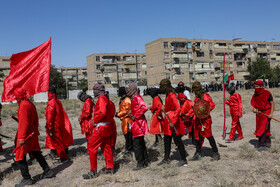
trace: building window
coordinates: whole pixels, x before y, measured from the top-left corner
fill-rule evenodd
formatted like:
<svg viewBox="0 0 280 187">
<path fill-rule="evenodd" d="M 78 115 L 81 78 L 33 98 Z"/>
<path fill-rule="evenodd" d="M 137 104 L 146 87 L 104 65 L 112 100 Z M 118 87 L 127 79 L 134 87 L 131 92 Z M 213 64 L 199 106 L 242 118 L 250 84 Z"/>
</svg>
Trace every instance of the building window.
<svg viewBox="0 0 280 187">
<path fill-rule="evenodd" d="M 210 77 L 213 78 L 214 78 L 214 72 L 211 72 Z"/>
<path fill-rule="evenodd" d="M 140 68 L 140 64 L 138 62 L 137 64 L 137 68 L 139 69 Z"/>
<path fill-rule="evenodd" d="M 102 77 L 101 76 L 101 73 L 97 73 L 96 76 L 98 78 Z"/>
<path fill-rule="evenodd" d="M 96 65 L 96 69 L 99 70 L 100 70 L 100 65 Z"/>
<path fill-rule="evenodd" d="M 214 67 L 213 62 L 210 62 L 209 65 L 210 65 L 210 69 L 214 69 Z"/>
<path fill-rule="evenodd" d="M 204 57 L 204 52 L 197 52 L 197 57 Z"/>
<path fill-rule="evenodd" d="M 273 46 L 274 50 L 280 50 L 280 45 L 275 45 Z"/>
<path fill-rule="evenodd" d="M 164 52 L 164 59 L 168 59 L 169 57 L 169 52 Z"/>
<path fill-rule="evenodd" d="M 170 68 L 170 64 L 169 63 L 165 63 L 165 70 L 169 70 Z"/>
<path fill-rule="evenodd" d="M 136 60 L 139 61 L 140 60 L 140 56 L 136 56 Z"/>
<path fill-rule="evenodd" d="M 170 79 L 170 73 L 166 73 L 166 78 L 169 79 Z"/>
<path fill-rule="evenodd" d="M 118 77 L 122 77 L 122 73 L 119 72 L 118 75 Z"/>
<path fill-rule="evenodd" d="M 143 71 L 145 72 L 145 75 L 147 75 L 147 71 Z"/>
<path fill-rule="evenodd" d="M 96 61 L 99 62 L 100 60 L 100 56 L 96 56 Z"/>
<path fill-rule="evenodd" d="M 168 42 L 164 42 L 164 48 L 168 48 Z"/>
<path fill-rule="evenodd" d="M 142 66 L 142 68 L 147 68 L 146 63 L 143 63 Z"/>
</svg>

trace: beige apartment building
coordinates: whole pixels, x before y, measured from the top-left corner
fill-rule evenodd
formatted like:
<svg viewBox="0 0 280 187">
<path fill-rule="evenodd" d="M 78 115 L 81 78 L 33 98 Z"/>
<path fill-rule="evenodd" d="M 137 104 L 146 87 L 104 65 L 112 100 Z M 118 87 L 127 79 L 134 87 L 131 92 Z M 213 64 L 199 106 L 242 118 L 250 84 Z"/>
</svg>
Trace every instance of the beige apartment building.
<svg viewBox="0 0 280 187">
<path fill-rule="evenodd" d="M 78 84 L 81 79 L 88 79 L 87 68 L 85 67 L 58 67 L 60 68 L 56 68 L 58 72 L 61 72 L 63 76 L 63 78 L 67 81 L 68 85 L 68 89 L 70 90 L 74 90 L 79 89 L 79 88 Z"/>
<path fill-rule="evenodd" d="M 138 85 L 146 85 L 147 81 L 146 77 L 147 75 L 146 60 L 146 55 L 143 53 L 95 53 L 87 56 L 88 82 L 89 89 L 91 89 L 96 82 L 103 82 L 106 88 L 117 88 L 120 86 L 125 86 L 126 84 L 134 82 L 134 83 L 138 82 Z"/>
<path fill-rule="evenodd" d="M 4 80 L 9 74 L 10 72 L 10 56 L 0 56 L 0 70 L 4 73 L 4 77 L 0 79 L 0 94 L 2 94 L 4 90 L 3 86 Z"/>
<path fill-rule="evenodd" d="M 217 83 L 222 83 L 222 76 L 223 68 L 222 66 L 224 57 L 222 53 L 225 53 L 225 72 L 229 75 L 234 74 L 235 79 L 243 83 L 248 79 L 249 74 L 247 71 L 247 67 L 250 62 L 254 61 L 257 57 L 261 57 L 267 59 L 273 67 L 278 65 L 280 61 L 280 42 L 243 41 L 242 39 L 226 40 L 189 39 L 183 38 L 160 38 L 145 45 L 146 51 L 147 77 L 147 82 L 148 86 L 155 86 L 159 85 L 160 80 L 164 78 L 169 78 L 173 84 L 177 84 L 178 82 L 182 81 L 189 86 L 195 81 L 198 80 L 204 84 Z"/>
</svg>

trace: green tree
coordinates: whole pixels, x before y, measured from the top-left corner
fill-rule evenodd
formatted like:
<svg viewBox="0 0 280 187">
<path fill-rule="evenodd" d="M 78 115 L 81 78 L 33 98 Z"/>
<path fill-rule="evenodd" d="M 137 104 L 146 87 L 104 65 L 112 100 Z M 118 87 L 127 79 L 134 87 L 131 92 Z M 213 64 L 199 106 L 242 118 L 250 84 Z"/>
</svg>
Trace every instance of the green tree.
<svg viewBox="0 0 280 187">
<path fill-rule="evenodd" d="M 280 68 L 278 64 L 273 70 L 272 81 L 280 81 Z"/>
<path fill-rule="evenodd" d="M 257 60 L 248 65 L 248 67 L 247 69 L 250 74 L 249 78 L 250 78 L 251 81 L 253 81 L 257 79 L 271 79 L 273 75 L 273 71 L 270 67 L 270 62 L 268 60 L 261 58 L 257 58 Z"/>
<path fill-rule="evenodd" d="M 84 78 L 79 81 L 78 82 L 78 88 L 84 91 L 84 92 L 88 90 L 88 80 Z"/>
<path fill-rule="evenodd" d="M 63 77 L 62 73 L 57 71 L 57 70 L 54 65 L 51 65 L 50 75 L 49 82 L 49 87 L 51 88 L 55 88 L 57 93 L 58 98 L 66 98 L 67 94 L 66 93 L 66 81 Z"/>
</svg>

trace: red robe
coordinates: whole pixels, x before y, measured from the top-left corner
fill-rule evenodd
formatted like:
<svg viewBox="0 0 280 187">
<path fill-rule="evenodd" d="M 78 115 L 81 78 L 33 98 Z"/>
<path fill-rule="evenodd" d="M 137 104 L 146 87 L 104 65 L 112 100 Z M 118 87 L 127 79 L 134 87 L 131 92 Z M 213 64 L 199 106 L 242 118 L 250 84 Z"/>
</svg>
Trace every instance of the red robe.
<svg viewBox="0 0 280 187">
<path fill-rule="evenodd" d="M 113 118 L 115 113 L 115 107 L 113 103 L 104 95 L 103 94 L 99 96 L 94 109 L 94 114 L 93 118 L 95 125 L 92 134 L 88 135 L 87 138 L 88 142 L 87 140 L 88 151 L 90 159 L 91 171 L 96 171 L 97 169 L 97 156 L 98 148 L 101 147 L 101 149 L 104 155 L 106 164 L 106 168 L 114 168 L 113 158 L 112 147 L 112 135 L 114 135 L 113 130 L 114 126 L 113 122 Z"/>
<path fill-rule="evenodd" d="M 73 140 L 72 129 L 71 124 L 67 115 L 62 105 L 61 101 L 55 97 L 48 101 L 45 113 L 46 119 L 46 124 L 47 132 L 51 132 L 51 128 L 52 129 L 53 137 L 50 137 L 48 133 L 47 134 L 45 148 L 48 149 L 57 149 L 55 150 L 62 149 L 66 149 L 71 145 L 73 144 Z"/>
<path fill-rule="evenodd" d="M 93 129 L 93 123 L 92 119 L 93 109 L 93 102 L 91 98 L 87 98 L 83 106 L 82 113 L 80 116 L 81 122 L 81 132 L 82 134 L 86 133 L 86 135 L 89 134 L 91 134 Z"/>
<path fill-rule="evenodd" d="M 263 89 L 261 93 L 258 95 L 254 94 L 252 97 L 251 101 L 251 105 L 259 110 L 259 112 L 264 113 L 268 115 L 271 113 L 271 105 L 269 101 L 268 102 L 269 97 L 271 94 L 270 92 L 264 89 Z M 261 114 L 257 114 L 256 117 L 256 129 L 254 134 L 258 137 L 260 137 L 265 131 L 266 129 L 266 136 L 271 136 L 270 129 L 270 119 L 269 119 L 265 116 Z"/>
<path fill-rule="evenodd" d="M 34 133 L 33 136 L 28 139 L 23 146 L 20 146 L 20 147 L 16 152 L 16 161 L 19 161 L 24 159 L 25 155 L 31 151 L 38 151 L 42 150 L 40 149 L 38 137 L 40 133 L 39 134 L 38 128 L 39 122 L 37 113 L 36 108 L 34 104 L 28 100 L 22 100 L 19 104 L 18 112 L 17 114 L 18 118 L 18 122 L 17 143 L 17 147 L 19 146 L 18 141 L 24 140 L 32 133 Z"/>
<path fill-rule="evenodd" d="M 171 121 L 174 125 L 176 129 L 177 130 L 176 135 L 184 134 L 186 133 L 184 128 L 183 127 L 180 123 L 180 121 L 179 117 L 181 109 L 175 94 L 171 92 L 171 93 L 168 94 L 165 100 L 165 112 L 169 117 Z M 173 130 L 169 125 L 170 122 L 169 121 L 167 117 L 168 116 L 165 116 L 163 125 L 164 135 L 167 135 L 172 136 L 172 132 Z"/>
<path fill-rule="evenodd" d="M 242 117 L 242 102 L 241 97 L 238 93 L 234 93 L 234 94 L 230 96 L 229 100 L 226 101 L 226 104 L 230 106 L 230 113 L 232 117 L 232 123 L 231 132 L 229 137 L 230 139 L 234 139 L 235 131 L 239 132 L 238 133 L 238 138 L 243 138 L 243 135 L 239 118 Z"/>
<path fill-rule="evenodd" d="M 192 125 L 192 120 L 194 115 L 193 108 L 193 104 L 191 100 L 187 99 L 181 107 L 181 120 L 183 123 L 185 128 L 188 128 L 189 132 L 189 135 L 191 135 L 192 129 L 193 123 Z"/>
<path fill-rule="evenodd" d="M 199 132 L 202 136 L 207 138 L 213 136 L 212 133 L 211 127 L 212 123 L 212 119 L 210 113 L 209 116 L 205 118 L 200 120 L 194 116 L 193 121 L 194 119 L 194 127 L 195 125 L 194 131 L 195 137 L 198 141 L 199 139 Z M 207 93 L 204 93 L 203 98 L 205 101 L 209 102 L 210 106 L 210 111 L 211 111 L 215 108 L 215 104 L 212 100 L 211 96 Z M 194 102 L 195 103 L 199 101 L 199 98 L 195 97 Z M 204 127 L 204 131 L 202 131 L 202 123 Z"/>
<path fill-rule="evenodd" d="M 153 98 L 153 102 L 151 107 L 151 111 L 153 114 L 151 119 L 150 128 L 150 134 L 161 134 L 163 131 L 162 127 L 163 121 L 162 110 L 161 112 L 162 103 L 159 97 L 157 96 Z"/>
</svg>

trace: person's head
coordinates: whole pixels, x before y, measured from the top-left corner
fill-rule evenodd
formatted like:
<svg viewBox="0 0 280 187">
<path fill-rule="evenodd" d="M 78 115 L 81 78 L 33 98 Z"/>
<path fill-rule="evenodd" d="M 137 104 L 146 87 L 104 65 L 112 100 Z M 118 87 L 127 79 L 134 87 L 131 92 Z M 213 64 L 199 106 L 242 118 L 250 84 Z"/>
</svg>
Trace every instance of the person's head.
<svg viewBox="0 0 280 187">
<path fill-rule="evenodd" d="M 51 88 L 50 90 L 49 88 L 48 95 L 48 100 L 50 100 L 56 97 L 56 89 L 55 88 Z"/>
<path fill-rule="evenodd" d="M 77 98 L 83 102 L 87 101 L 85 100 L 92 97 L 88 95 L 87 96 L 86 92 L 82 91 L 80 91 L 77 96 Z"/>
<path fill-rule="evenodd" d="M 257 88 L 263 88 L 263 81 L 261 80 L 256 80 L 258 81 L 254 81 L 254 87 Z"/>
<path fill-rule="evenodd" d="M 138 93 L 137 86 L 135 83 L 131 83 L 129 84 L 125 86 L 127 87 L 125 87 L 127 95 L 131 98 L 132 98 Z"/>
<path fill-rule="evenodd" d="M 149 88 L 147 92 L 147 94 L 151 96 L 153 98 L 157 96 L 158 96 L 158 95 L 160 92 L 161 91 L 157 88 Z"/>
<path fill-rule="evenodd" d="M 201 99 L 202 99 L 202 97 L 204 93 L 204 91 L 203 91 L 201 83 L 197 81 L 195 81 L 192 85 L 192 89 L 194 92 L 196 96 L 197 97 Z"/>
<path fill-rule="evenodd" d="M 183 82 L 181 80 L 178 84 L 178 90 L 179 92 L 183 92 L 185 90 L 185 86 Z"/>
<path fill-rule="evenodd" d="M 93 91 L 94 97 L 98 98 L 100 95 L 105 94 L 105 88 L 104 84 L 103 84 L 99 82 L 97 83 L 93 86 Z"/>
<path fill-rule="evenodd" d="M 15 98 L 17 101 L 17 103 L 20 103 L 22 100 L 27 99 L 27 94 L 25 89 L 21 87 L 20 88 L 16 88 L 14 92 Z"/>
<path fill-rule="evenodd" d="M 126 95 L 126 91 L 125 87 L 120 87 L 118 91 L 118 96 L 121 97 L 125 96 Z"/>
<path fill-rule="evenodd" d="M 230 95 L 233 95 L 235 92 L 235 84 L 234 83 L 230 83 L 232 84 L 228 85 L 227 90 Z"/>
<path fill-rule="evenodd" d="M 168 93 L 174 91 L 172 86 L 170 80 L 166 78 L 167 79 L 162 79 L 160 82 L 160 89 L 161 93 Z"/>
</svg>

